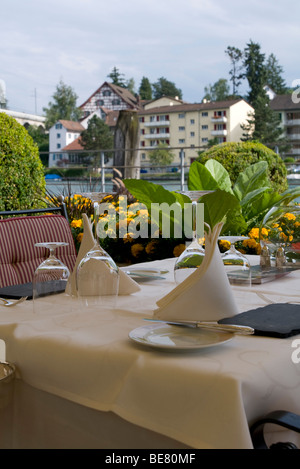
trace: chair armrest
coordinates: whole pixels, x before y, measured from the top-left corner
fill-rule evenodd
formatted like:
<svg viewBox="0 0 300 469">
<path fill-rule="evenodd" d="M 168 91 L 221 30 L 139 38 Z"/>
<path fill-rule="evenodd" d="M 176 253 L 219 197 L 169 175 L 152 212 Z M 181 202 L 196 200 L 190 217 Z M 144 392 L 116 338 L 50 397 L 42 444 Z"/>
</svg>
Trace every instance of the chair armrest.
<svg viewBox="0 0 300 469">
<path fill-rule="evenodd" d="M 278 425 L 296 432 L 300 434 L 300 416 L 294 413 L 286 411 L 273 411 L 257 421 L 251 426 L 250 431 L 254 449 L 269 449 L 265 441 L 264 434 L 264 426 L 269 423 Z M 297 449 L 297 447 L 292 443 L 284 443 L 286 449 Z"/>
</svg>

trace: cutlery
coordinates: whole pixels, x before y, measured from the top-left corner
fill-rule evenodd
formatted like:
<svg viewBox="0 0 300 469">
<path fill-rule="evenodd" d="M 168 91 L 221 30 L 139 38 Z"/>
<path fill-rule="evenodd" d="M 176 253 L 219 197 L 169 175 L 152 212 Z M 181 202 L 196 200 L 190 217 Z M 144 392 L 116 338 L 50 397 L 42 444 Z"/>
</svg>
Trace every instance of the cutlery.
<svg viewBox="0 0 300 469">
<path fill-rule="evenodd" d="M 1 305 L 3 306 L 10 307 L 23 302 L 28 298 L 26 297 L 22 297 L 19 299 L 15 300 L 11 300 L 3 298 L 0 298 L 0 302 L 4 303 Z"/>
<path fill-rule="evenodd" d="M 254 329 L 248 326 L 230 325 L 224 324 L 220 324 L 215 322 L 203 321 L 170 321 L 158 320 L 150 318 L 144 318 L 144 320 L 152 322 L 156 322 L 173 325 L 184 326 L 199 328 L 211 329 L 229 332 L 245 335 L 253 335 L 255 331 Z"/>
</svg>

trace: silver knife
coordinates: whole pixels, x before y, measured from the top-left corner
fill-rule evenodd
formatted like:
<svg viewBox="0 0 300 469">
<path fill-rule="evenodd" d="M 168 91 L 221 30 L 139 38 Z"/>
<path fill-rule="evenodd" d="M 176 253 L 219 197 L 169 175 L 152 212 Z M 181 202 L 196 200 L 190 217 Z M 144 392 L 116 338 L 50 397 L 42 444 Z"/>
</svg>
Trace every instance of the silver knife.
<svg viewBox="0 0 300 469">
<path fill-rule="evenodd" d="M 220 324 L 216 322 L 202 321 L 171 321 L 161 320 L 149 318 L 144 318 L 144 320 L 153 322 L 157 322 L 166 324 L 182 326 L 187 326 L 197 328 L 201 328 L 218 330 L 230 332 L 245 335 L 253 335 L 255 331 L 254 329 L 248 326 L 233 325 L 225 324 Z"/>
</svg>

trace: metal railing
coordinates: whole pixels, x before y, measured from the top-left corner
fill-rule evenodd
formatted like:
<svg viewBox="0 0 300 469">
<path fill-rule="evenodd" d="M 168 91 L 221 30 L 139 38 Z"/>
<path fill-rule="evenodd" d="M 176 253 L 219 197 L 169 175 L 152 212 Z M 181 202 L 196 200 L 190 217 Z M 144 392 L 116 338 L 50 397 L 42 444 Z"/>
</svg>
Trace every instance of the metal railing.
<svg viewBox="0 0 300 469">
<path fill-rule="evenodd" d="M 177 161 L 167 165 L 162 165 L 156 164 L 150 161 L 144 162 L 137 156 L 146 151 L 148 156 L 150 151 L 143 148 L 129 149 L 89 150 L 91 151 L 82 150 L 70 151 L 42 152 L 40 153 L 48 156 L 52 154 L 63 156 L 58 161 L 59 165 L 51 167 L 60 175 L 64 174 L 62 170 L 84 168 L 87 174 L 86 176 L 64 176 L 62 181 L 47 180 L 48 186 L 55 186 L 64 185 L 69 191 L 72 185 L 82 186 L 81 192 L 104 192 L 111 191 L 117 181 L 123 178 L 129 170 L 135 175 L 131 177 L 159 183 L 166 187 L 171 186 L 176 186 L 176 190 L 185 190 L 187 183 L 187 176 L 191 162 L 194 159 L 198 158 L 201 151 L 207 150 L 207 147 L 168 147 L 171 152 L 177 151 Z M 114 164 L 114 154 L 119 151 L 136 153 L 136 163 L 129 165 Z M 300 173 L 300 161 L 286 163 L 288 173 Z M 192 152 L 195 156 L 190 156 Z M 298 184 L 297 179 L 294 183 Z M 188 157 L 185 156 L 187 151 Z"/>
</svg>

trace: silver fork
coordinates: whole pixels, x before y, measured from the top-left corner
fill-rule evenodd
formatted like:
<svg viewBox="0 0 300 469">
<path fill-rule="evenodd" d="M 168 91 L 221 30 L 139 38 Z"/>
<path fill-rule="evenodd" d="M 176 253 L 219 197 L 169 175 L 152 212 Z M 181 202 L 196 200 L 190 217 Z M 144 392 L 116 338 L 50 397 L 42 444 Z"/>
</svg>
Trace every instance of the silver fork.
<svg viewBox="0 0 300 469">
<path fill-rule="evenodd" d="M 0 302 L 4 303 L 1 305 L 3 306 L 10 307 L 23 302 L 27 299 L 27 295 L 26 297 L 22 297 L 19 299 L 15 300 L 11 300 L 3 298 L 0 298 Z"/>
</svg>

